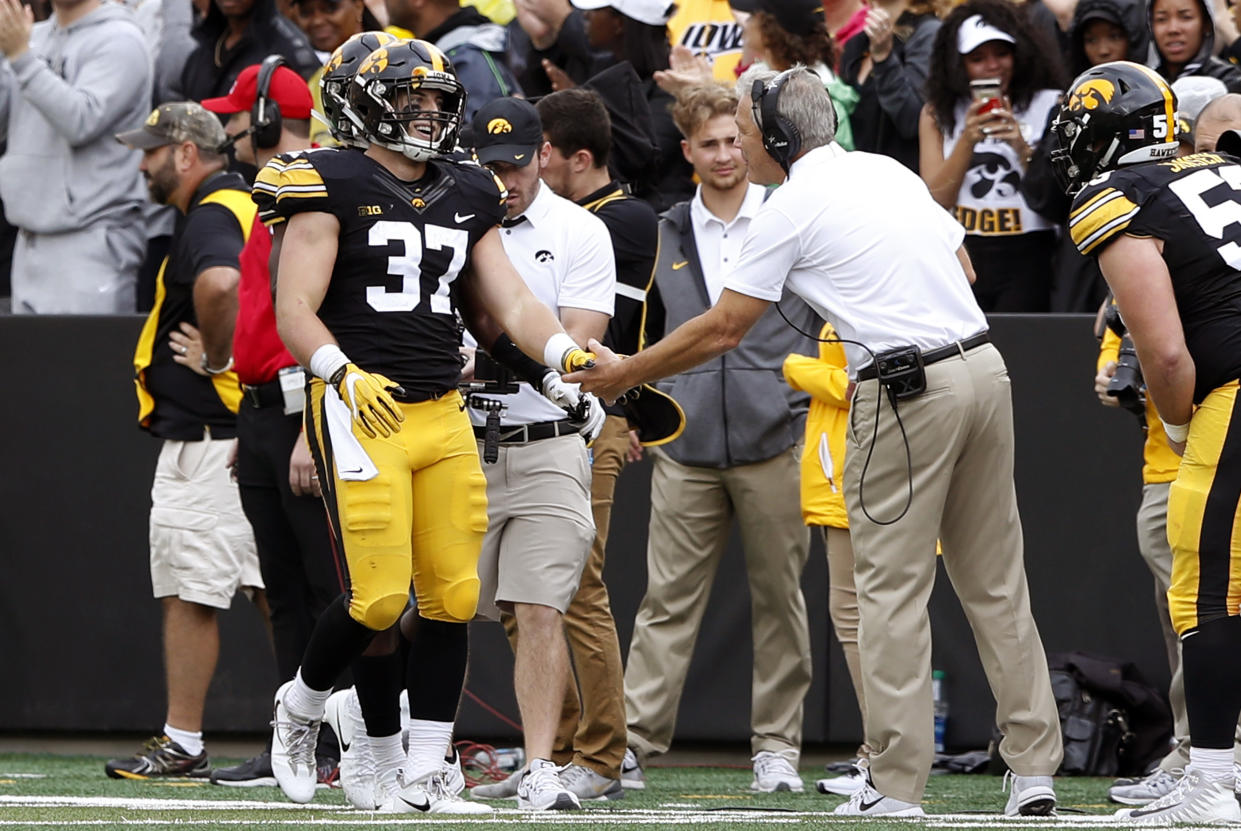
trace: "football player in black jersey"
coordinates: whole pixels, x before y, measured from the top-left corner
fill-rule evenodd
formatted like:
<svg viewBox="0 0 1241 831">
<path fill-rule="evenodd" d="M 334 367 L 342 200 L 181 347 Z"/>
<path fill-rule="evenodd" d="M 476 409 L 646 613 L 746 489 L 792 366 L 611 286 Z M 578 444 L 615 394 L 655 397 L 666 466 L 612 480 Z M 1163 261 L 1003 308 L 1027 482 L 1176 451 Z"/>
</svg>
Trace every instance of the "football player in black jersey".
<svg viewBox="0 0 1241 831">
<path fill-rule="evenodd" d="M 411 649 L 407 686 L 421 711 L 391 809 L 465 814 L 490 809 L 454 798 L 439 772 L 449 747 L 467 659 L 466 623 L 474 616 L 479 591 L 476 563 L 486 524 L 486 494 L 472 429 L 456 387 L 460 372 L 455 295 L 464 292 L 526 352 L 564 370 L 591 360 L 527 288 L 505 256 L 496 228 L 505 211 L 505 192 L 493 176 L 476 165 L 443 160 L 456 144 L 465 95 L 445 55 L 429 43 L 414 40 L 383 46 L 364 59 L 349 90 L 349 103 L 370 146 L 365 150 L 319 150 L 290 161 L 279 171 L 273 211 L 285 220 L 277 278 L 276 317 L 281 336 L 294 356 L 312 371 L 306 424 L 337 539 L 349 566 L 350 588 L 319 620 L 297 676 L 276 692 L 272 766 L 284 792 L 294 801 L 307 802 L 314 794 L 313 742 L 334 677 L 380 632 L 395 623 L 406 605 L 411 579 L 421 619 Z"/>
<path fill-rule="evenodd" d="M 1191 747 L 1189 768 L 1173 790 L 1153 803 L 1117 813 L 1136 825 L 1241 822 L 1241 808 L 1234 797 L 1233 735 L 1241 710 L 1241 532 L 1241 418 L 1238 386 L 1241 364 L 1241 161 L 1207 152 L 1176 159 L 1175 97 L 1166 82 L 1152 70 L 1130 62 L 1115 62 L 1094 67 L 1077 78 L 1052 127 L 1059 147 L 1050 156 L 1067 187 L 1077 190 L 1069 223 L 1072 238 L 1083 254 L 1096 255 L 1138 352 L 1150 399 L 1155 403 L 1171 444 L 1184 457 L 1169 495 L 1168 532 L 1173 554 L 1172 580 L 1168 595 L 1172 623 L 1181 640 Z"/>
</svg>

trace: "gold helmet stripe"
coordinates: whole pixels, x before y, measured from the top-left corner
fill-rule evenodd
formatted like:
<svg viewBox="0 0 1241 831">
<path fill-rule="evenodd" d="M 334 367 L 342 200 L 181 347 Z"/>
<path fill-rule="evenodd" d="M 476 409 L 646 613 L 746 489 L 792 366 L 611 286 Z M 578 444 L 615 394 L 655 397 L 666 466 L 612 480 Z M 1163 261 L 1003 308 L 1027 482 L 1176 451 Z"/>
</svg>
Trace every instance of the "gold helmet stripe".
<svg viewBox="0 0 1241 831">
<path fill-rule="evenodd" d="M 1175 115 L 1174 96 L 1170 86 L 1164 78 L 1152 69 L 1146 66 L 1134 63 L 1134 67 L 1148 76 L 1161 89 L 1164 99 L 1169 135 L 1169 141 L 1173 140 L 1177 133 L 1177 123 Z"/>
</svg>

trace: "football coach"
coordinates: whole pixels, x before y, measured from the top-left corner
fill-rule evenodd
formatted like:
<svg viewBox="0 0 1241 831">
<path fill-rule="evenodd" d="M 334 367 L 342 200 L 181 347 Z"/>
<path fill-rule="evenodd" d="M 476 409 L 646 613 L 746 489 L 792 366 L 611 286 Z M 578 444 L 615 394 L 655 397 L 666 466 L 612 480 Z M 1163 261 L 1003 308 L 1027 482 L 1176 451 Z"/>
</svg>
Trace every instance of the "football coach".
<svg viewBox="0 0 1241 831">
<path fill-rule="evenodd" d="M 833 325 L 845 343 L 854 389 L 844 488 L 856 561 L 862 679 L 867 708 L 865 734 L 872 747 L 867 783 L 836 813 L 869 816 L 922 816 L 921 800 L 934 756 L 928 601 L 934 583 L 936 539 L 941 538 L 945 567 L 973 629 L 985 671 L 997 701 L 996 721 L 1004 735 L 999 750 L 1015 775 L 1006 814 L 1051 814 L 1056 800 L 1051 777 L 1062 757 L 1060 729 L 1042 644 L 1032 616 L 1023 561 L 1023 540 L 1013 479 L 1014 440 L 1009 376 L 969 286 L 974 273 L 962 244 L 964 230 L 931 197 L 924 183 L 899 163 L 881 155 L 844 151 L 835 141 L 835 111 L 820 79 L 800 65 L 784 72 L 748 71 L 739 82 L 738 139 L 755 184 L 781 184 L 751 221 L 741 253 L 715 306 L 676 329 L 650 348 L 624 360 L 593 340 L 596 366 L 565 377 L 611 401 L 637 385 L 688 370 L 733 348 L 787 285 Z"/>
</svg>

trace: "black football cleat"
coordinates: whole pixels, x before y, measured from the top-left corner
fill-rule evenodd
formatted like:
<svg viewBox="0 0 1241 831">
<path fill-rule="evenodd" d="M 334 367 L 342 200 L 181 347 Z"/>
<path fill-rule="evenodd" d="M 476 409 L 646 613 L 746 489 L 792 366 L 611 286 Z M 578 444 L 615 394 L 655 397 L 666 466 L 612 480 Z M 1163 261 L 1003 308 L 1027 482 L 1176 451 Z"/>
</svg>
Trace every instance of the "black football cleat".
<svg viewBox="0 0 1241 831">
<path fill-rule="evenodd" d="M 235 766 L 212 770 L 210 776 L 211 784 L 234 787 L 247 787 L 276 786 L 277 782 L 271 767 L 270 751 L 265 751 Z"/>
</svg>

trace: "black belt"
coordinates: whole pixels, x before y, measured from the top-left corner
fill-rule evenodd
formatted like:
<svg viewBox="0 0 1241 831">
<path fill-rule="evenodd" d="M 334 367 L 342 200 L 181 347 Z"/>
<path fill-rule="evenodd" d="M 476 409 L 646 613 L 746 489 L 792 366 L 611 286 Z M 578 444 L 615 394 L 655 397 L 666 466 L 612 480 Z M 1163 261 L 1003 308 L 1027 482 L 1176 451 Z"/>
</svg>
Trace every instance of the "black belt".
<svg viewBox="0 0 1241 831">
<path fill-rule="evenodd" d="M 929 350 L 922 353 L 922 362 L 924 366 L 964 353 L 989 342 L 989 331 L 984 331 L 960 341 L 954 342 L 948 345 Z M 877 378 L 878 373 L 874 361 L 857 372 L 857 381 L 863 381 Z"/>
<path fill-rule="evenodd" d="M 515 426 L 501 426 L 498 442 L 506 444 L 526 443 L 554 437 L 579 434 L 582 425 L 576 425 L 566 420 L 558 420 Z M 476 438 L 481 441 L 486 441 L 486 426 L 473 426 Z"/>
<path fill-rule="evenodd" d="M 279 378 L 260 385 L 242 385 L 243 400 L 255 408 L 260 408 L 274 406 L 284 406 L 284 399 Z"/>
</svg>

